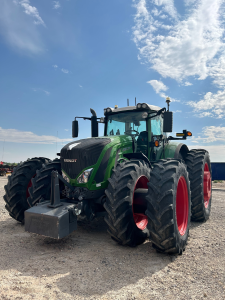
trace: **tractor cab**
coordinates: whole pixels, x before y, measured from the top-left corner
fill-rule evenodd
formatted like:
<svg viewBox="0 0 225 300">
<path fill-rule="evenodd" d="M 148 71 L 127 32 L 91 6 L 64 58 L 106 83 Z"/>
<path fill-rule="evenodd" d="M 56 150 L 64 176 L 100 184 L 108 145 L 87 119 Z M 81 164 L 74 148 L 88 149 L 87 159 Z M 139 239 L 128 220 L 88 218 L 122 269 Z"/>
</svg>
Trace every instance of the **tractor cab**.
<svg viewBox="0 0 225 300">
<path fill-rule="evenodd" d="M 159 142 L 155 144 L 155 142 L 166 138 L 165 129 L 168 133 L 171 129 L 172 132 L 172 126 L 165 128 L 164 123 L 164 117 L 165 109 L 162 109 L 159 107 L 151 105 L 138 103 L 136 106 L 130 106 L 122 108 L 115 107 L 114 109 L 109 107 L 109 108 L 104 109 L 105 118 L 104 119 L 105 125 L 105 129 L 104 136 L 127 135 L 132 137 L 133 143 L 133 153 L 142 153 L 151 160 L 154 160 L 155 155 L 161 145 Z M 171 114 L 171 125 L 172 123 L 172 112 Z"/>
<path fill-rule="evenodd" d="M 80 118 L 91 121 L 91 134 L 93 139 L 99 136 L 98 131 L 98 123 L 105 123 L 104 136 L 100 138 L 109 138 L 115 141 L 115 137 L 117 137 L 120 144 L 124 137 L 130 136 L 132 143 L 132 153 L 140 156 L 140 153 L 146 157 L 150 161 L 156 161 L 167 156 L 173 156 L 176 147 L 178 146 L 172 143 L 169 147 L 169 140 L 186 140 L 187 137 L 193 135 L 188 131 L 183 129 L 183 133 L 177 133 L 177 137 L 167 136 L 167 133 L 172 132 L 173 124 L 173 112 L 168 110 L 171 102 L 169 97 L 166 98 L 167 105 L 167 109 L 145 103 L 139 103 L 134 106 L 130 106 L 119 108 L 116 104 L 114 108 L 110 107 L 104 109 L 104 117 L 98 118 L 96 112 L 91 108 L 92 118 L 84 117 L 75 117 L 75 119 L 72 123 L 72 137 L 74 138 L 78 137 L 78 123 L 77 118 Z M 181 151 L 186 155 L 188 148 L 183 144 L 178 147 L 182 147 Z M 183 158 L 182 154 L 175 158 Z M 172 152 L 170 148 L 174 148 Z M 181 153 L 179 149 L 178 154 Z"/>
</svg>

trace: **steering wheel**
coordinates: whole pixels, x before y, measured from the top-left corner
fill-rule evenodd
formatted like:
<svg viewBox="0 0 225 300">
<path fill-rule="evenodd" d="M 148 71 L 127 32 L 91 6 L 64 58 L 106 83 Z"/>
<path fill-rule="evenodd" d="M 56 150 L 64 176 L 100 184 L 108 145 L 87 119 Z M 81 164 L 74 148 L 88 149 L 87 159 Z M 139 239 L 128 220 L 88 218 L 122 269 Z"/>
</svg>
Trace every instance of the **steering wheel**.
<svg viewBox="0 0 225 300">
<path fill-rule="evenodd" d="M 123 133 L 125 134 L 136 137 L 139 136 L 139 132 L 135 130 L 131 129 L 132 130 L 127 130 Z M 136 134 L 132 134 L 132 131 L 136 132 L 134 133 Z"/>
</svg>

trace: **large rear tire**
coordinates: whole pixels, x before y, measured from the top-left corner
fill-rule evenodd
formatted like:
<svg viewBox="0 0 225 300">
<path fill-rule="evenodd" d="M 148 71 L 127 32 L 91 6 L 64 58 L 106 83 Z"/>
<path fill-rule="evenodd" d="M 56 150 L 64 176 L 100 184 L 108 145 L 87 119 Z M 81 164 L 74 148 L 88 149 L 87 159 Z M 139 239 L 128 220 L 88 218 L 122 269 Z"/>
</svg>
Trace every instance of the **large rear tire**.
<svg viewBox="0 0 225 300">
<path fill-rule="evenodd" d="M 147 209 L 146 213 L 148 217 L 148 227 L 150 234 L 150 239 L 154 248 L 161 252 L 182 254 L 185 249 L 188 237 L 190 222 L 191 201 L 190 184 L 187 170 L 185 165 L 180 161 L 172 159 L 164 159 L 154 164 L 150 180 L 148 184 L 148 193 L 146 197 L 147 201 Z"/>
<path fill-rule="evenodd" d="M 211 208 L 212 192 L 212 183 L 211 185 L 212 177 L 212 173 L 210 159 L 209 154 L 206 150 L 198 149 L 193 149 L 187 154 L 186 159 L 186 163 L 189 174 L 191 190 L 191 194 L 192 208 L 191 206 L 192 218 L 191 216 L 192 221 L 201 221 L 199 222 L 207 221 L 210 215 Z"/>
<path fill-rule="evenodd" d="M 145 214 L 146 207 L 145 196 L 145 190 L 147 193 L 147 183 L 150 178 L 150 170 L 144 161 L 132 160 L 121 163 L 119 163 L 113 171 L 112 177 L 108 179 L 109 183 L 108 187 L 106 190 L 106 200 L 104 207 L 108 213 L 105 219 L 108 226 L 108 232 L 112 238 L 114 240 L 120 244 L 132 246 L 135 246 L 144 242 L 149 235 L 147 225 L 148 220 Z"/>
<path fill-rule="evenodd" d="M 50 200 L 51 190 L 51 172 L 54 171 L 58 171 L 59 174 L 62 175 L 60 159 L 56 159 L 55 160 L 47 162 L 46 164 L 43 164 L 42 168 L 36 172 L 36 176 L 32 179 L 32 185 L 29 189 L 29 193 L 30 195 L 28 199 L 27 200 L 28 205 L 31 207 L 35 205 L 36 203 L 41 202 L 46 200 Z M 64 190 L 64 184 L 60 181 L 59 180 L 60 187 L 60 191 Z"/>
<path fill-rule="evenodd" d="M 24 211 L 29 208 L 27 201 L 28 196 L 29 198 L 29 188 L 32 184 L 32 179 L 36 174 L 36 170 L 41 168 L 44 162 L 48 161 L 48 159 L 41 157 L 35 157 L 19 164 L 15 167 L 14 167 L 12 175 L 8 177 L 8 183 L 4 186 L 6 194 L 3 197 L 6 203 L 5 207 L 11 217 L 20 222 L 24 222 Z"/>
</svg>

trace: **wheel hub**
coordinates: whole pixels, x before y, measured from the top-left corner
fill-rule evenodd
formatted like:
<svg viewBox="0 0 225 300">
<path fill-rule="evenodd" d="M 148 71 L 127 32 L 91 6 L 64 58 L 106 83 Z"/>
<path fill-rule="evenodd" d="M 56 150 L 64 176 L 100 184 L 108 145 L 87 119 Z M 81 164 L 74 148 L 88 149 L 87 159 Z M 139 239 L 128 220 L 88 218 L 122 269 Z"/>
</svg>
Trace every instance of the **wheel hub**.
<svg viewBox="0 0 225 300">
<path fill-rule="evenodd" d="M 140 229 L 143 230 L 145 229 L 148 223 L 148 217 L 146 215 L 137 213 L 134 213 L 133 215 L 136 226 Z"/>
<path fill-rule="evenodd" d="M 208 165 L 206 162 L 204 169 L 204 202 L 205 208 L 207 208 L 209 204 L 209 201 L 211 197 L 211 176 Z"/>
<path fill-rule="evenodd" d="M 135 193 L 134 195 L 135 190 L 140 189 L 148 189 L 147 182 L 149 182 L 148 178 L 144 176 L 140 176 L 136 182 L 134 189 L 133 195 L 132 208 L 134 221 L 136 225 L 140 230 L 144 230 L 147 226 L 148 222 L 148 218 L 144 213 L 140 213 L 139 210 L 144 211 L 146 210 L 146 203 L 143 202 L 143 199 L 135 198 Z"/>
<path fill-rule="evenodd" d="M 185 233 L 187 228 L 188 220 L 189 203 L 188 198 L 188 193 L 186 181 L 184 177 L 182 175 L 179 179 L 177 188 L 176 201 L 176 213 L 177 225 L 179 233 L 183 236 Z"/>
</svg>

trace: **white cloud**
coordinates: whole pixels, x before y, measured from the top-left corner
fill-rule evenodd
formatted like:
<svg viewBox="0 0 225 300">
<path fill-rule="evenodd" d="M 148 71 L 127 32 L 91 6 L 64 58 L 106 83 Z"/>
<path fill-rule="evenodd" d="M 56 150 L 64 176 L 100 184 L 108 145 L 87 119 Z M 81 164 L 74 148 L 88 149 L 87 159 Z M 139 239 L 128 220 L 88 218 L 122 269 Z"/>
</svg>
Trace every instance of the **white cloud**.
<svg viewBox="0 0 225 300">
<path fill-rule="evenodd" d="M 177 111 L 173 111 L 173 113 L 181 113 L 183 111 L 179 110 L 175 110 Z"/>
<path fill-rule="evenodd" d="M 193 84 L 187 81 L 183 84 L 186 86 L 190 86 L 193 85 Z"/>
<path fill-rule="evenodd" d="M 223 44 L 221 40 L 224 32 L 222 24 L 221 8 L 222 0 L 216 0 L 212 1 L 210 0 L 198 1 L 194 7 L 184 20 L 179 20 L 177 13 L 172 0 L 154 0 L 157 7 L 162 6 L 163 10 L 170 14 L 171 18 L 170 24 L 163 24 L 167 26 L 172 24 L 172 28 L 169 32 L 161 33 L 162 23 L 157 21 L 147 8 L 146 0 L 135 0 L 135 5 L 137 12 L 135 18 L 135 25 L 133 29 L 134 40 L 139 50 L 141 58 L 147 63 L 151 64 L 152 68 L 164 77 L 169 77 L 174 79 L 180 81 L 189 76 L 195 76 L 202 80 L 206 78 L 210 73 L 210 63 L 212 63 L 216 55 L 220 51 Z"/>
<path fill-rule="evenodd" d="M 225 145 L 224 146 L 225 134 L 225 127 L 219 126 L 207 126 L 202 128 L 202 133 L 198 136 L 197 137 L 193 136 L 190 138 L 188 138 L 187 142 L 189 149 L 203 149 L 203 148 L 209 151 L 210 157 L 212 162 L 220 161 L 224 161 Z M 192 145 L 189 144 L 191 143 Z"/>
<path fill-rule="evenodd" d="M 151 80 L 146 83 L 148 83 L 152 86 L 156 93 L 160 95 L 160 97 L 164 98 L 165 100 L 168 95 L 167 96 L 164 92 L 168 90 L 168 88 L 162 81 L 156 80 Z M 180 102 L 180 100 L 176 100 L 176 99 L 170 97 L 171 102 Z"/>
<path fill-rule="evenodd" d="M 159 16 L 160 14 L 160 12 L 156 7 L 151 11 L 154 16 Z"/>
<path fill-rule="evenodd" d="M 57 142 L 68 142 L 72 140 L 73 139 L 61 139 L 54 136 L 40 135 L 38 135 L 32 132 L 26 131 L 20 131 L 16 129 L 4 129 L 0 127 L 0 141 L 10 142 L 19 143 L 23 143 L 42 144 L 55 144 L 57 140 Z"/>
<path fill-rule="evenodd" d="M 83 86 L 81 85 L 78 86 L 81 88 L 83 88 Z"/>
<path fill-rule="evenodd" d="M 158 95 L 161 91 L 167 91 L 168 89 L 168 87 L 161 81 L 155 80 L 151 80 L 146 83 L 149 83 L 151 85 L 152 85 L 153 88 Z"/>
<path fill-rule="evenodd" d="M 40 16 L 38 11 L 36 7 L 30 5 L 30 1 L 28 0 L 20 0 L 22 1 L 17 1 L 18 4 L 22 6 L 25 10 L 23 11 L 28 15 L 29 15 L 34 18 L 34 24 L 38 25 L 40 24 L 45 26 L 45 24 L 41 17 Z"/>
<path fill-rule="evenodd" d="M 209 112 L 200 112 L 202 113 L 195 114 L 195 116 L 200 118 L 207 117 L 213 117 L 213 114 Z"/>
<path fill-rule="evenodd" d="M 170 15 L 171 17 L 176 18 L 177 18 L 178 14 L 176 9 L 174 5 L 174 0 L 153 0 L 153 3 L 158 6 L 162 6 L 162 10 Z"/>
<path fill-rule="evenodd" d="M 188 6 L 195 3 L 197 0 L 184 0 L 186 6 Z"/>
<path fill-rule="evenodd" d="M 162 29 L 169 30 L 173 27 L 169 25 L 163 25 L 162 23 L 161 27 Z M 161 39 L 163 39 L 162 36 Z"/>
<path fill-rule="evenodd" d="M 16 1 L 0 0 L 0 33 L 3 37 L 6 42 L 17 51 L 19 50 L 22 54 L 38 54 L 43 52 L 44 46 L 36 25 L 30 19 L 26 17 L 21 7 L 22 4 L 25 9 L 25 13 L 31 15 L 36 23 L 37 24 L 43 24 L 37 10 L 29 6 L 29 2 L 20 1 Z"/>
<path fill-rule="evenodd" d="M 193 84 L 184 80 L 191 76 L 196 80 L 205 80 L 208 76 L 213 80 L 213 84 L 221 89 L 217 93 L 207 92 L 202 100 L 196 102 L 190 101 L 187 103 L 197 112 L 199 117 L 211 117 L 222 118 L 225 114 L 224 112 L 225 108 L 224 98 L 225 94 L 225 43 L 224 8 L 225 0 L 185 0 L 186 9 L 185 13 L 182 17 L 177 13 L 173 0 L 133 0 L 136 8 L 135 25 L 133 28 L 133 39 L 139 51 L 138 58 L 142 64 L 145 63 L 150 64 L 151 68 L 158 72 L 162 76 L 171 78 L 179 82 L 185 86 L 189 86 Z M 170 17 L 160 21 L 159 18 L 162 12 L 168 13 Z M 164 97 L 164 92 L 160 94 Z"/>
<path fill-rule="evenodd" d="M 62 67 L 61 71 L 66 74 L 70 73 L 69 72 L 67 69 L 63 69 Z"/>
<path fill-rule="evenodd" d="M 210 63 L 209 68 L 210 66 L 209 74 L 213 79 L 213 83 L 220 88 L 225 88 L 225 71 L 224 73 L 225 67 L 225 51 L 223 51 L 222 53 L 221 51 L 221 56 L 217 59 L 215 59 Z"/>
<path fill-rule="evenodd" d="M 62 68 L 61 70 L 63 73 L 68 74 L 70 71 L 66 69 Z M 55 70 L 58 68 L 58 64 L 57 66 L 56 64 L 52 66 Z"/>
<path fill-rule="evenodd" d="M 166 19 L 168 16 L 164 14 L 163 15 L 159 15 L 160 18 L 162 19 Z"/>
<path fill-rule="evenodd" d="M 202 135 L 197 137 L 193 136 L 190 141 L 192 142 L 211 143 L 216 142 L 220 142 L 224 143 L 225 139 L 225 127 L 219 126 L 204 126 L 202 130 Z"/>
<path fill-rule="evenodd" d="M 65 131 L 68 131 L 70 129 L 65 129 Z"/>
<path fill-rule="evenodd" d="M 43 92 L 48 96 L 50 95 L 50 92 L 42 89 L 40 88 L 32 88 L 33 91 L 36 92 L 40 91 Z"/>
<path fill-rule="evenodd" d="M 225 134 L 225 127 L 219 126 L 206 126 L 205 128 L 204 126 L 201 135 L 196 137 L 194 136 L 189 139 L 188 143 L 193 143 L 192 145 L 188 145 L 189 149 L 203 149 L 203 148 L 209 151 L 210 157 L 212 162 L 215 162 L 224 161 L 225 145 L 224 146 Z"/>
<path fill-rule="evenodd" d="M 189 105 L 194 108 L 194 112 L 206 111 L 208 112 L 203 112 L 199 115 L 200 117 L 209 116 L 220 118 L 225 117 L 225 90 L 221 91 L 220 89 L 218 92 L 214 94 L 211 92 L 205 93 L 204 98 L 197 102 L 191 101 L 187 102 L 187 105 Z"/>
<path fill-rule="evenodd" d="M 50 92 L 49 92 L 45 90 L 42 91 L 44 91 L 46 95 L 50 95 Z"/>
<path fill-rule="evenodd" d="M 60 3 L 58 2 L 60 1 L 53 1 L 53 9 L 57 9 L 61 7 Z"/>
</svg>

